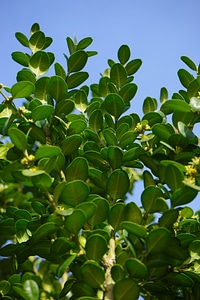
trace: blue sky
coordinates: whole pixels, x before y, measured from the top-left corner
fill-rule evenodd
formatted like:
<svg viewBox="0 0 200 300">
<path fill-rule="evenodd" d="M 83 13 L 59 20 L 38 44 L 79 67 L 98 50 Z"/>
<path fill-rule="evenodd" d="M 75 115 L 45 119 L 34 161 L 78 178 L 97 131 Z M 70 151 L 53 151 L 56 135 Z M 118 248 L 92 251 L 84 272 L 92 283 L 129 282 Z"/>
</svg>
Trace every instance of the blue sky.
<svg viewBox="0 0 200 300">
<path fill-rule="evenodd" d="M 15 82 L 15 75 L 22 68 L 11 59 L 11 53 L 18 50 L 23 52 L 24 48 L 17 41 L 14 35 L 16 31 L 22 32 L 28 35 L 32 24 L 38 22 L 45 34 L 52 37 L 54 41 L 49 50 L 55 53 L 57 62 L 65 64 L 63 53 L 67 53 L 66 37 L 76 35 L 78 40 L 90 35 L 94 40 L 91 50 L 97 50 L 99 54 L 89 60 L 87 71 L 91 74 L 88 83 L 98 82 L 100 73 L 106 69 L 108 58 L 116 59 L 117 51 L 121 44 L 128 44 L 132 53 L 132 58 L 141 58 L 144 64 L 135 76 L 135 82 L 139 88 L 138 92 L 132 103 L 131 111 L 141 114 L 143 101 L 147 95 L 158 99 L 161 87 L 166 86 L 170 96 L 181 88 L 177 75 L 178 68 L 185 67 L 179 57 L 183 55 L 189 56 L 195 63 L 199 65 L 200 55 L 199 30 L 199 18 L 200 4 L 199 0 L 188 1 L 184 0 L 170 0 L 166 1 L 158 0 L 125 0 L 121 1 L 107 0 L 96 1 L 88 0 L 76 0 L 72 1 L 64 0 L 53 1 L 49 0 L 22 0 L 14 1 L 8 0 L 1 3 L 1 8 L 0 26 L 1 30 L 0 57 L 0 82 L 11 87 Z M 199 207 L 198 202 L 200 197 L 191 204 L 196 211 Z M 134 194 L 133 200 L 138 199 L 139 192 L 139 185 Z"/>
</svg>

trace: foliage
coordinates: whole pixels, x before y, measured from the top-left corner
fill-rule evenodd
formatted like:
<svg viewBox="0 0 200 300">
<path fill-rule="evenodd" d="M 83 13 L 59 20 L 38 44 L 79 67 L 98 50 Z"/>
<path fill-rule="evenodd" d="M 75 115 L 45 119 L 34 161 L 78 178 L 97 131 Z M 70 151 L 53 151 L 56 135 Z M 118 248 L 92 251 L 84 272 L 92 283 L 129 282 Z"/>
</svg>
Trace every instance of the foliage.
<svg viewBox="0 0 200 300">
<path fill-rule="evenodd" d="M 130 59 L 131 53 L 128 45 L 122 45 L 118 51 L 118 62 L 108 59 L 108 68 L 100 78 L 99 83 L 88 86 L 83 84 L 90 75 L 83 70 L 87 62 L 97 52 L 86 50 L 92 44 L 92 39 L 87 37 L 78 42 L 67 37 L 68 55 L 64 55 L 66 59 L 66 68 L 55 60 L 54 54 L 46 51 L 52 42 L 51 38 L 44 35 L 38 24 L 33 24 L 29 39 L 23 33 L 16 32 L 16 39 L 28 50 L 30 54 L 18 51 L 12 53 L 13 60 L 24 67 L 17 74 L 16 83 L 10 88 L 1 83 L 0 128 L 1 139 L 0 150 L 0 198 L 1 204 L 0 227 L 1 234 L 0 239 L 0 289 L 1 299 L 86 299 L 98 299 L 135 300 L 141 295 L 148 300 L 161 299 L 200 299 L 200 214 L 187 206 L 196 196 L 200 188 L 200 164 L 198 138 L 193 132 L 194 125 L 200 122 L 200 69 L 186 56 L 180 58 L 191 70 L 192 74 L 182 68 L 177 72 L 184 89 L 173 94 L 169 100 L 166 87 L 161 88 L 160 105 L 156 99 L 148 97 L 144 100 L 142 119 L 135 113 L 126 113 L 137 91 L 133 76 L 139 69 L 142 63 L 140 59 Z M 141 178 L 145 186 L 141 196 L 141 208 L 130 198 L 135 182 Z M 18 99 L 23 99 L 23 106 L 17 106 Z M 53 64 L 54 76 L 49 70 Z"/>
</svg>

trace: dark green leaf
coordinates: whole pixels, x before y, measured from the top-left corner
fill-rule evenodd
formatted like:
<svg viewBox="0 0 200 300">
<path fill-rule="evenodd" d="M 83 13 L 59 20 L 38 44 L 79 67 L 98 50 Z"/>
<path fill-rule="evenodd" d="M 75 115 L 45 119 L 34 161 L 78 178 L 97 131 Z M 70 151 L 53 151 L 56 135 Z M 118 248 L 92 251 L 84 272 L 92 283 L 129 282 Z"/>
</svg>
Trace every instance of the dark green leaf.
<svg viewBox="0 0 200 300">
<path fill-rule="evenodd" d="M 141 198 L 142 204 L 145 210 L 149 213 L 157 212 L 159 211 L 159 207 L 157 206 L 157 202 L 158 198 L 164 197 L 163 196 L 162 190 L 155 186 L 148 186 L 142 193 Z"/>
<path fill-rule="evenodd" d="M 88 177 L 88 164 L 86 159 L 82 157 L 76 157 L 67 168 L 66 171 L 66 180 L 68 181 L 79 180 L 86 181 Z"/>
<path fill-rule="evenodd" d="M 129 189 L 130 183 L 129 178 L 126 172 L 122 170 L 118 169 L 115 169 L 111 174 L 108 179 L 106 188 L 108 193 L 113 200 L 123 199 L 128 191 Z"/>
<path fill-rule="evenodd" d="M 128 77 L 130 75 L 132 75 L 137 72 L 139 68 L 140 68 L 142 64 L 142 60 L 140 59 L 133 59 L 135 60 L 131 60 L 130 63 L 129 61 L 125 67 Z"/>
<path fill-rule="evenodd" d="M 116 169 L 121 167 L 122 163 L 123 154 L 120 148 L 115 146 L 109 146 L 108 148 L 107 155 L 107 159 L 109 163 L 112 168 L 112 169 Z"/>
<path fill-rule="evenodd" d="M 106 189 L 107 176 L 101 171 L 97 169 L 93 168 L 90 168 L 89 171 L 89 177 L 95 185 L 103 189 Z"/>
<path fill-rule="evenodd" d="M 189 73 L 189 72 L 184 69 L 180 69 L 178 72 L 178 76 L 181 83 L 185 88 L 188 88 L 189 84 L 194 80 L 194 76 Z"/>
<path fill-rule="evenodd" d="M 77 73 L 71 74 L 71 75 L 67 77 L 67 84 L 69 89 L 72 89 L 78 86 L 88 79 L 89 75 L 87 72 L 79 72 Z"/>
<path fill-rule="evenodd" d="M 57 225 L 53 222 L 48 222 L 43 224 L 34 232 L 34 233 L 31 238 L 30 243 L 32 245 L 39 241 L 41 241 L 43 238 L 48 236 L 53 233 L 57 231 L 58 229 Z"/>
<path fill-rule="evenodd" d="M 35 107 L 33 110 L 31 115 L 34 122 L 39 120 L 43 120 L 53 115 L 54 111 L 54 107 L 51 105 L 42 105 Z"/>
<path fill-rule="evenodd" d="M 58 116 L 67 115 L 71 113 L 74 109 L 74 102 L 72 100 L 68 99 L 66 100 L 62 100 L 56 103 L 55 112 L 56 115 Z"/>
<path fill-rule="evenodd" d="M 117 203 L 113 205 L 110 210 L 109 217 L 108 221 L 109 223 L 114 229 L 116 231 L 120 228 L 122 220 L 123 222 L 124 220 L 124 216 L 125 204 L 123 203 Z"/>
<path fill-rule="evenodd" d="M 91 234 L 88 239 L 87 239 L 85 248 L 88 259 L 90 259 L 95 261 L 99 261 L 105 253 L 106 252 L 108 248 L 106 239 L 103 236 L 99 234 Z"/>
<path fill-rule="evenodd" d="M 77 50 L 82 50 L 88 47 L 92 43 L 93 39 L 91 37 L 88 37 L 84 38 L 78 42 L 77 46 Z"/>
<path fill-rule="evenodd" d="M 168 98 L 168 92 L 166 88 L 164 87 L 162 87 L 160 91 L 160 101 L 162 104 L 166 102 Z"/>
<path fill-rule="evenodd" d="M 159 222 L 160 227 L 164 227 L 168 228 L 172 227 L 177 220 L 179 215 L 179 211 L 176 209 L 170 209 L 168 210 L 160 217 Z"/>
<path fill-rule="evenodd" d="M 22 52 L 18 51 L 14 52 L 12 54 L 12 59 L 16 62 L 22 65 L 23 66 L 28 67 L 29 60 L 29 56 L 26 54 Z"/>
<path fill-rule="evenodd" d="M 106 220 L 108 216 L 109 212 L 109 204 L 107 200 L 103 198 L 99 197 L 98 197 L 94 199 L 93 202 L 96 206 L 96 211 L 94 215 L 92 217 L 88 222 L 91 226 L 96 226 L 94 225 L 100 224 Z"/>
<path fill-rule="evenodd" d="M 16 32 L 15 35 L 16 38 L 23 46 L 28 47 L 29 47 L 29 43 L 28 39 L 24 34 L 20 32 Z"/>
<path fill-rule="evenodd" d="M 73 41 L 70 37 L 67 37 L 66 40 L 69 51 L 69 52 L 71 55 L 76 51 L 76 47 L 74 42 Z"/>
<path fill-rule="evenodd" d="M 89 194 L 89 189 L 86 183 L 80 180 L 74 180 L 70 182 L 69 182 L 65 185 L 64 190 L 63 190 L 60 198 L 62 202 L 74 207 L 83 202 L 86 201 L 87 198 Z"/>
<path fill-rule="evenodd" d="M 118 58 L 121 64 L 123 64 L 123 65 L 129 60 L 130 56 L 130 50 L 129 46 L 125 45 L 123 45 L 119 48 L 118 53 Z"/>
<path fill-rule="evenodd" d="M 31 35 L 35 33 L 34 32 L 41 30 L 40 29 L 40 27 L 38 23 L 34 23 L 32 26 L 30 31 Z"/>
<path fill-rule="evenodd" d="M 125 103 L 126 103 L 133 99 L 136 93 L 138 88 L 136 84 L 132 83 L 128 83 L 124 85 L 123 86 L 120 90 L 119 93 L 120 97 L 121 96 Z"/>
<path fill-rule="evenodd" d="M 107 144 L 109 145 L 107 146 L 114 145 L 112 146 L 117 145 L 117 140 L 116 136 L 112 130 L 108 128 L 107 128 L 103 131 L 103 135 L 105 139 Z"/>
<path fill-rule="evenodd" d="M 115 283 L 113 291 L 115 300 L 125 300 L 123 299 L 130 300 L 137 300 L 139 296 L 140 292 L 140 289 L 137 283 L 133 280 L 129 278 L 123 278 L 125 279 L 120 280 Z"/>
<path fill-rule="evenodd" d="M 27 140 L 26 136 L 22 131 L 15 127 L 11 127 L 10 129 L 9 127 L 8 134 L 12 141 L 15 146 L 20 150 L 25 151 L 27 148 Z"/>
<path fill-rule="evenodd" d="M 109 113 L 117 119 L 118 119 L 120 115 L 124 112 L 124 104 L 123 100 L 119 95 L 112 93 L 110 93 L 105 99 L 104 104 L 105 108 L 107 111 Z"/>
<path fill-rule="evenodd" d="M 65 81 L 62 77 L 58 76 L 51 76 L 48 83 L 48 91 L 49 95 L 57 101 L 64 100 L 66 97 L 67 99 L 67 89 L 68 89 L 67 85 Z"/>
<path fill-rule="evenodd" d="M 148 270 L 145 264 L 140 260 L 136 258 L 131 258 L 126 261 L 126 267 L 128 271 L 131 276 L 131 277 L 138 278 L 143 280 L 147 278 L 149 274 L 148 275 Z"/>
<path fill-rule="evenodd" d="M 136 236 L 140 238 L 142 238 L 146 237 L 147 233 L 147 232 L 144 226 L 136 224 L 136 223 L 129 221 L 123 221 L 121 224 L 121 228 L 126 230 L 127 232 Z"/>
<path fill-rule="evenodd" d="M 66 78 L 67 76 L 65 71 L 61 64 L 57 63 L 55 63 L 54 66 L 55 72 L 57 76 L 59 76 L 65 80 L 66 80 Z"/>
<path fill-rule="evenodd" d="M 184 186 L 184 187 L 177 190 L 172 194 L 171 202 L 173 207 L 183 205 L 189 203 L 197 196 L 198 192 L 197 190 L 193 189 L 193 188 L 188 186 Z"/>
<path fill-rule="evenodd" d="M 17 79 L 18 83 L 20 81 L 29 81 L 34 84 L 35 84 L 36 79 L 34 74 L 28 69 L 24 68 L 24 69 L 18 72 L 17 75 Z"/>
<path fill-rule="evenodd" d="M 82 139 L 80 135 L 76 134 L 75 134 L 73 135 L 72 135 L 66 138 L 63 142 L 61 146 L 62 151 L 64 155 L 69 155 L 77 151 L 82 142 Z"/>
<path fill-rule="evenodd" d="M 86 261 L 81 267 L 81 273 L 84 279 L 84 282 L 93 288 L 100 288 L 103 283 L 105 279 L 105 276 L 104 269 L 97 264 L 96 262 L 92 261 Z"/>
<path fill-rule="evenodd" d="M 68 66 L 68 73 L 77 72 L 83 69 L 87 62 L 88 57 L 85 51 L 79 50 L 75 52 L 68 58 L 67 64 Z"/>
<path fill-rule="evenodd" d="M 65 222 L 65 229 L 71 233 L 75 234 L 76 235 L 78 234 L 80 230 L 83 226 L 86 221 L 86 217 L 85 213 L 81 210 L 80 209 L 76 209 L 72 214 L 66 217 Z"/>
<path fill-rule="evenodd" d="M 103 115 L 101 111 L 102 110 L 96 109 L 98 110 L 94 110 L 91 115 L 89 119 L 89 124 L 91 128 L 94 128 L 92 129 L 96 132 L 101 129 L 102 129 L 103 119 Z"/>
<path fill-rule="evenodd" d="M 189 57 L 185 56 L 181 56 L 181 60 L 192 70 L 195 71 L 197 71 L 197 66 L 196 65 Z"/>
<path fill-rule="evenodd" d="M 127 80 L 127 76 L 125 68 L 121 65 L 121 64 L 117 63 L 115 64 L 111 67 L 110 76 L 110 80 L 116 85 L 118 89 L 122 87 L 126 82 Z"/>
<path fill-rule="evenodd" d="M 170 235 L 170 231 L 169 231 L 165 228 L 160 227 L 151 231 L 147 237 L 146 242 L 147 247 L 147 251 L 150 252 L 158 253 L 164 250 L 168 247 L 169 243 Z"/>
<path fill-rule="evenodd" d="M 116 264 L 112 266 L 111 273 L 112 279 L 116 282 L 124 278 L 125 276 L 125 272 L 123 268 L 120 264 Z"/>
<path fill-rule="evenodd" d="M 149 113 L 147 112 L 152 112 L 156 110 L 158 105 L 157 100 L 155 98 L 147 97 L 146 97 L 143 103 L 143 110 L 144 114 Z"/>
</svg>

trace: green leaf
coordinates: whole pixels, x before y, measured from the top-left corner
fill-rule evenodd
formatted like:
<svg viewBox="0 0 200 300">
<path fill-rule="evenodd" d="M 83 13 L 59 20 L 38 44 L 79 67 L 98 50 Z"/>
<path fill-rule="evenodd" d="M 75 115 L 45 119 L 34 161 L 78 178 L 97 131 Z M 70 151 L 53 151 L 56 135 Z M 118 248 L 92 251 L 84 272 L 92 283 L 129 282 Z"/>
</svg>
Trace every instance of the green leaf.
<svg viewBox="0 0 200 300">
<path fill-rule="evenodd" d="M 80 119 L 78 120 L 76 120 L 70 123 L 68 130 L 68 133 L 69 135 L 81 133 L 86 129 L 87 125 L 85 121 Z"/>
<path fill-rule="evenodd" d="M 162 104 L 166 102 L 168 98 L 168 92 L 166 88 L 164 87 L 162 87 L 160 91 L 160 103 L 162 103 Z"/>
<path fill-rule="evenodd" d="M 88 47 L 89 45 L 90 47 L 90 45 L 93 41 L 94 40 L 90 37 L 86 37 L 84 38 L 78 42 L 77 46 L 77 50 L 82 50 Z"/>
<path fill-rule="evenodd" d="M 140 59 L 133 59 L 135 60 L 131 60 L 130 63 L 129 61 L 125 67 L 128 77 L 130 75 L 132 75 L 137 72 L 139 68 L 140 68 L 142 64 L 142 60 Z"/>
<path fill-rule="evenodd" d="M 31 70 L 37 77 L 46 73 L 48 70 L 50 66 L 50 61 L 49 57 L 47 53 L 43 51 L 38 51 L 32 55 L 29 61 L 29 66 Z"/>
<path fill-rule="evenodd" d="M 84 113 L 88 105 L 87 95 L 86 95 L 85 91 L 81 90 L 79 90 L 76 94 L 74 98 L 75 105 L 76 109 L 80 110 L 83 114 Z"/>
<path fill-rule="evenodd" d="M 119 48 L 118 53 L 118 58 L 121 64 L 123 64 L 123 65 L 129 60 L 130 56 L 131 52 L 130 54 L 130 50 L 129 46 L 125 45 L 123 45 Z"/>
<path fill-rule="evenodd" d="M 197 196 L 198 192 L 198 191 L 192 188 L 192 185 L 191 187 L 187 186 L 184 186 L 184 187 L 177 190 L 172 194 L 171 202 L 173 207 L 186 204 L 189 203 Z"/>
<path fill-rule="evenodd" d="M 3 280 L 0 282 L 0 290 L 1 294 L 5 295 L 8 294 L 11 288 L 11 285 L 9 281 Z"/>
<path fill-rule="evenodd" d="M 169 274 L 165 276 L 165 279 L 169 281 L 172 284 L 179 287 L 193 287 L 194 283 L 192 279 L 190 277 L 183 273 L 179 273 L 173 272 L 175 273 L 169 273 Z"/>
<path fill-rule="evenodd" d="M 190 104 L 191 108 L 194 112 L 199 112 L 200 110 L 200 99 L 196 97 L 192 97 L 190 100 Z"/>
<path fill-rule="evenodd" d="M 73 41 L 70 37 L 67 37 L 66 40 L 70 55 L 71 54 L 72 54 L 76 51 L 76 47 L 74 42 Z"/>
<path fill-rule="evenodd" d="M 23 46 L 28 47 L 29 47 L 29 43 L 28 39 L 24 34 L 20 32 L 16 32 L 15 35 L 16 38 Z"/>
<path fill-rule="evenodd" d="M 103 119 L 103 115 L 101 111 L 102 110 L 97 109 L 93 111 L 89 119 L 89 124 L 92 129 L 96 132 L 97 132 L 97 131 L 102 129 Z"/>
<path fill-rule="evenodd" d="M 137 300 L 139 296 L 140 292 L 140 289 L 137 283 L 133 280 L 129 278 L 125 278 L 116 282 L 113 289 L 114 299 L 117 300 L 125 300 L 123 299 L 130 300 Z"/>
<path fill-rule="evenodd" d="M 128 191 L 130 186 L 130 183 L 129 178 L 126 172 L 120 169 L 115 169 L 108 178 L 106 187 L 107 191 L 107 192 L 114 201 L 118 200 L 119 199 L 123 199 Z"/>
<path fill-rule="evenodd" d="M 80 180 L 73 180 L 75 181 L 68 182 L 65 186 L 64 190 L 62 192 L 61 197 L 61 201 L 73 207 L 85 201 L 86 201 L 87 198 L 89 194 L 89 189 L 86 183 Z"/>
<path fill-rule="evenodd" d="M 128 131 L 126 132 L 120 137 L 119 142 L 119 146 L 124 149 L 130 145 L 137 137 L 138 134 L 132 131 Z"/>
<path fill-rule="evenodd" d="M 73 89 L 81 84 L 88 79 L 89 75 L 87 72 L 79 72 L 77 73 L 72 74 L 68 77 L 67 78 L 67 84 L 69 89 Z"/>
<path fill-rule="evenodd" d="M 23 283 L 23 289 L 25 292 L 27 296 L 27 298 L 25 299 L 30 300 L 35 299 L 39 299 L 39 295 L 40 293 L 39 288 L 37 282 L 31 279 L 27 280 L 26 279 Z"/>
<path fill-rule="evenodd" d="M 120 97 L 121 96 L 125 103 L 127 103 L 134 98 L 134 97 L 136 93 L 138 88 L 136 84 L 132 83 L 128 83 L 124 85 L 123 86 L 120 90 L 119 93 Z"/>
<path fill-rule="evenodd" d="M 68 99 L 66 100 L 62 100 L 56 103 L 55 112 L 56 115 L 59 116 L 65 115 L 65 116 L 71 113 L 74 109 L 74 102 L 72 100 Z"/>
<path fill-rule="evenodd" d="M 77 255 L 78 254 L 73 254 L 71 255 L 64 260 L 58 267 L 57 272 L 56 272 L 58 277 L 61 278 L 64 273 L 68 268 L 69 265 L 73 262 Z M 67 281 L 68 282 L 70 279 L 67 280 Z"/>
<path fill-rule="evenodd" d="M 120 264 L 115 264 L 112 266 L 111 273 L 112 279 L 116 282 L 124 278 L 125 276 L 125 272 L 123 268 Z"/>
<path fill-rule="evenodd" d="M 115 203 L 111 208 L 110 210 L 109 217 L 108 221 L 109 223 L 114 229 L 116 231 L 120 228 L 122 220 L 123 222 L 124 220 L 124 216 L 125 204 L 123 203 Z"/>
<path fill-rule="evenodd" d="M 136 224 L 136 223 L 129 221 L 123 221 L 121 224 L 121 228 L 126 230 L 127 232 L 136 236 L 140 238 L 142 238 L 146 237 L 147 233 L 147 232 L 144 226 Z"/>
<path fill-rule="evenodd" d="M 189 73 L 189 72 L 184 69 L 180 69 L 178 72 L 178 76 L 181 83 L 185 88 L 188 88 L 190 83 L 194 80 L 194 76 Z"/>
<path fill-rule="evenodd" d="M 32 110 L 32 114 L 31 115 L 34 122 L 38 121 L 39 120 L 43 120 L 53 115 L 54 111 L 54 107 L 51 105 L 41 105 L 36 107 Z"/>
<path fill-rule="evenodd" d="M 107 177 L 103 172 L 99 170 L 94 168 L 90 168 L 89 171 L 89 177 L 95 185 L 105 190 L 106 188 Z"/>
<path fill-rule="evenodd" d="M 34 32 L 30 38 L 29 43 L 29 47 L 32 51 L 34 53 L 38 51 L 43 49 L 45 44 L 45 34 L 41 31 L 38 31 Z"/>
<path fill-rule="evenodd" d="M 165 211 L 161 217 L 160 216 L 159 223 L 160 227 L 165 227 L 170 229 L 170 227 L 172 227 L 177 220 L 179 215 L 179 213 L 178 209 L 170 209 L 166 211 Z"/>
<path fill-rule="evenodd" d="M 28 54 L 22 53 L 24 52 L 17 51 L 15 53 L 14 51 L 11 55 L 13 60 L 23 66 L 28 67 L 29 59 L 29 58 Z"/>
<path fill-rule="evenodd" d="M 27 140 L 26 136 L 22 131 L 15 127 L 11 127 L 10 129 L 9 127 L 8 134 L 11 139 L 11 140 L 16 147 L 17 148 L 22 151 L 25 151 L 27 148 Z"/>
<path fill-rule="evenodd" d="M 62 142 L 61 147 L 63 154 L 66 155 L 66 156 L 71 154 L 77 151 L 82 142 L 82 140 L 81 136 L 77 134 L 74 134 L 68 137 Z"/>
<path fill-rule="evenodd" d="M 78 234 L 80 230 L 83 226 L 86 221 L 86 217 L 85 213 L 81 210 L 79 209 L 77 209 L 73 211 L 73 213 L 65 218 L 65 223 L 64 225 L 66 230 L 75 235 L 79 235 Z"/>
<path fill-rule="evenodd" d="M 38 79 L 35 84 L 35 97 L 38 99 L 47 101 L 45 100 L 47 100 L 47 96 L 48 92 L 47 89 L 48 87 L 49 77 L 42 77 Z"/>
<path fill-rule="evenodd" d="M 197 66 L 195 64 L 189 57 L 185 56 L 181 56 L 181 60 L 192 70 L 195 71 L 197 71 Z"/>
<path fill-rule="evenodd" d="M 189 246 L 189 251 L 190 255 L 193 260 L 198 260 L 200 257 L 200 240 L 194 240 L 194 242 L 193 240 Z"/>
<path fill-rule="evenodd" d="M 146 266 L 143 262 L 136 258 L 131 258 L 127 260 L 125 265 L 128 271 L 131 276 L 136 278 L 143 279 L 143 280 L 147 278 L 149 274 L 148 275 L 148 270 Z"/>
<path fill-rule="evenodd" d="M 124 219 L 127 221 L 129 221 L 139 224 L 142 222 L 142 214 L 141 210 L 137 205 L 136 203 L 132 202 L 128 203 L 125 207 L 124 215 Z"/>
<path fill-rule="evenodd" d="M 66 170 L 66 174 L 65 174 L 67 182 L 71 181 L 78 180 L 86 181 L 88 177 L 88 164 L 86 159 L 82 157 L 77 157 L 70 163 Z"/>
<path fill-rule="evenodd" d="M 105 99 L 104 102 L 104 106 L 108 113 L 109 113 L 116 118 L 117 120 L 120 116 L 124 111 L 124 103 L 122 98 L 118 95 L 114 93 L 110 93 Z"/>
<path fill-rule="evenodd" d="M 114 145 L 112 146 L 117 145 L 117 140 L 116 136 L 113 131 L 109 128 L 107 128 L 103 131 L 103 135 L 106 141 L 106 142 L 108 145 L 109 146 Z"/>
<path fill-rule="evenodd" d="M 31 35 L 35 33 L 34 32 L 41 30 L 40 29 L 40 25 L 38 23 L 34 23 L 32 26 L 30 31 Z"/>
<path fill-rule="evenodd" d="M 159 208 L 157 202 L 159 198 L 163 197 L 163 195 L 162 190 L 155 186 L 149 186 L 145 188 L 145 189 L 142 193 L 141 197 L 141 201 L 144 208 L 148 213 L 158 212 L 159 210 Z"/>
<path fill-rule="evenodd" d="M 109 146 L 108 148 L 107 155 L 107 159 L 109 163 L 112 168 L 112 169 L 116 169 L 121 167 L 122 164 L 123 154 L 120 148 L 115 146 Z"/>
<path fill-rule="evenodd" d="M 17 73 L 17 79 L 18 83 L 20 81 L 29 81 L 34 84 L 35 84 L 36 80 L 35 75 L 28 69 L 25 68 L 23 69 Z"/>
<path fill-rule="evenodd" d="M 123 86 L 126 82 L 127 80 L 127 76 L 125 68 L 121 65 L 121 64 L 117 63 L 115 64 L 111 67 L 110 76 L 110 80 L 116 85 L 118 89 Z"/>
<path fill-rule="evenodd" d="M 99 234 L 91 234 L 87 240 L 86 243 L 85 248 L 88 259 L 92 260 L 97 261 L 101 260 L 103 255 L 104 255 L 108 248 L 106 239 L 101 235 Z"/>
<path fill-rule="evenodd" d="M 155 98 L 147 97 L 146 97 L 143 103 L 143 110 L 144 114 L 148 113 L 149 112 L 154 112 L 157 108 L 158 104 L 156 99 Z"/>
<path fill-rule="evenodd" d="M 175 133 L 175 132 L 172 126 L 168 124 L 155 124 L 152 128 L 152 132 L 163 141 L 166 142 L 168 142 L 169 137 L 173 134 Z"/>
<path fill-rule="evenodd" d="M 34 84 L 28 81 L 21 81 L 13 85 L 11 89 L 11 93 L 13 98 L 25 98 L 29 96 L 34 92 L 35 88 Z"/>
<path fill-rule="evenodd" d="M 58 230 L 58 226 L 53 222 L 48 222 L 43 224 L 39 227 L 37 229 L 33 234 L 29 242 L 30 242 L 30 245 L 32 245 L 39 241 L 44 240 L 42 239 L 48 236 L 53 233 L 54 233 Z"/>
<path fill-rule="evenodd" d="M 35 185 L 38 188 L 45 189 L 46 191 L 46 189 L 51 187 L 52 183 L 52 177 L 48 174 L 44 172 L 45 173 L 39 174 L 36 175 L 38 176 L 32 176 L 31 180 L 34 187 Z M 34 174 L 34 170 L 32 171 Z M 36 173 L 37 171 L 37 170 L 35 171 Z"/>
<path fill-rule="evenodd" d="M 66 97 L 67 99 L 67 89 L 68 89 L 67 85 L 65 81 L 62 77 L 58 76 L 51 76 L 48 83 L 48 91 L 49 95 L 57 101 L 64 100 Z"/>
<path fill-rule="evenodd" d="M 97 208 L 95 204 L 96 203 L 90 202 L 82 202 L 84 203 L 80 203 L 76 208 L 77 209 L 82 210 L 84 213 L 86 217 L 86 221 L 92 217 L 96 211 L 96 207 Z"/>
<path fill-rule="evenodd" d="M 176 191 L 178 189 L 183 187 L 184 186 L 183 182 L 184 176 L 183 172 L 180 171 L 180 169 L 173 165 L 169 165 L 165 168 L 167 169 L 163 172 L 165 173 L 164 176 L 165 179 L 164 179 L 167 184 L 171 189 L 172 191 Z"/>
<path fill-rule="evenodd" d="M 172 111 L 183 112 L 181 113 L 186 112 L 190 112 L 191 109 L 189 104 L 186 102 L 182 100 L 171 99 L 173 100 L 169 100 L 163 103 L 161 107 L 161 111 L 163 111 L 165 113 L 166 108 L 167 109 Z"/>
<path fill-rule="evenodd" d="M 75 52 L 68 58 L 67 64 L 68 68 L 68 73 L 77 72 L 83 69 L 87 62 L 88 57 L 85 51 L 79 50 Z"/>
<path fill-rule="evenodd" d="M 55 63 L 54 66 L 55 72 L 57 76 L 59 76 L 65 80 L 66 80 L 66 78 L 67 76 L 65 71 L 61 64 L 57 63 Z"/>
<path fill-rule="evenodd" d="M 108 216 L 109 212 L 109 204 L 107 200 L 103 198 L 99 197 L 97 197 L 92 201 L 96 206 L 96 211 L 92 217 L 88 222 L 91 226 L 94 226 L 100 224 L 106 220 Z"/>
<path fill-rule="evenodd" d="M 146 240 L 147 251 L 152 253 L 158 253 L 164 250 L 168 247 L 170 239 L 170 231 L 165 228 L 160 227 L 160 228 L 155 229 L 150 232 L 147 237 Z"/>
<path fill-rule="evenodd" d="M 150 112 L 146 113 L 142 119 L 142 121 L 144 120 L 148 121 L 148 125 L 151 127 L 156 124 L 161 123 L 163 122 L 164 116 L 160 113 L 162 112 Z"/>
<path fill-rule="evenodd" d="M 38 160 L 42 158 L 47 157 L 49 158 L 50 157 L 59 155 L 61 152 L 60 148 L 56 146 L 46 145 L 42 145 L 44 146 L 39 147 L 36 152 L 35 155 L 35 160 Z"/>
<path fill-rule="evenodd" d="M 100 288 L 103 283 L 105 279 L 105 276 L 104 269 L 97 264 L 96 262 L 92 261 L 86 261 L 81 267 L 81 273 L 83 277 L 85 283 L 92 287 L 93 288 Z"/>
</svg>

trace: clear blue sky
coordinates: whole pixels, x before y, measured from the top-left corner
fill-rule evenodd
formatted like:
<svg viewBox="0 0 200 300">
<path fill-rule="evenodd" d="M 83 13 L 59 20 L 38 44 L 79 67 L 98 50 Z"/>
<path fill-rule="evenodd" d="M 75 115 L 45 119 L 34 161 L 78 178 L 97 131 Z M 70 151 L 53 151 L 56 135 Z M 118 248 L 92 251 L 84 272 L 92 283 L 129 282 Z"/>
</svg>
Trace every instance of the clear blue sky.
<svg viewBox="0 0 200 300">
<path fill-rule="evenodd" d="M 99 55 L 90 59 L 87 69 L 91 75 L 88 83 L 98 82 L 100 72 L 104 71 L 107 66 L 107 58 L 115 59 L 118 48 L 123 44 L 128 44 L 132 52 L 132 58 L 140 58 L 144 61 L 142 67 L 136 75 L 134 80 L 139 87 L 138 93 L 132 103 L 132 111 L 141 114 L 143 101 L 147 95 L 159 99 L 160 87 L 167 86 L 170 96 L 181 88 L 176 71 L 184 66 L 179 57 L 183 55 L 189 56 L 198 65 L 200 60 L 199 23 L 200 0 L 170 0 L 166 1 L 158 0 L 125 0 L 121 1 L 107 0 L 96 1 L 88 0 L 76 0 L 72 1 L 62 0 L 53 1 L 49 0 L 20 0 L 16 1 L 6 0 L 1 3 L 0 8 L 1 12 L 0 23 L 1 32 L 0 37 L 0 82 L 12 87 L 15 82 L 15 74 L 22 68 L 11 59 L 11 53 L 18 50 L 23 52 L 24 48 L 16 40 L 14 34 L 19 31 L 29 35 L 30 26 L 37 21 L 45 33 L 53 38 L 54 42 L 49 50 L 56 54 L 56 60 L 64 65 L 65 61 L 63 54 L 67 52 L 66 37 L 76 35 L 79 41 L 82 37 L 91 36 L 94 40 L 91 50 L 97 50 Z M 200 208 L 199 197 L 192 204 L 195 210 Z M 134 194 L 133 201 L 137 200 L 140 193 L 138 186 Z"/>
</svg>

